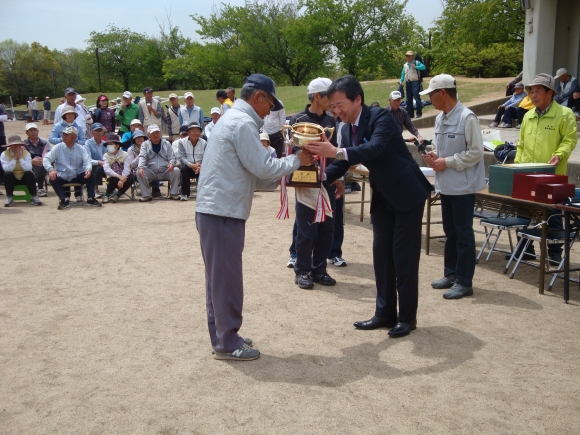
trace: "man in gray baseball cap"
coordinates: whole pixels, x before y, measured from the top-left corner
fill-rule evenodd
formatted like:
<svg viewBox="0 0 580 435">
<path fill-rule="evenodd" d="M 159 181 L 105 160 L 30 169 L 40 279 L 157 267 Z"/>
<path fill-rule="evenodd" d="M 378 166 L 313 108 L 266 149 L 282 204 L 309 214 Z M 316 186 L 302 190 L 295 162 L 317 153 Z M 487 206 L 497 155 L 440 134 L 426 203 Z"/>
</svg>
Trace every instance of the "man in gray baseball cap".
<svg viewBox="0 0 580 435">
<path fill-rule="evenodd" d="M 558 69 L 554 78 L 557 82 L 555 91 L 558 93 L 554 98 L 555 101 L 564 106 L 572 108 L 574 104 L 573 98 L 573 94 L 578 87 L 578 79 L 568 73 L 567 69 L 563 68 Z"/>
</svg>

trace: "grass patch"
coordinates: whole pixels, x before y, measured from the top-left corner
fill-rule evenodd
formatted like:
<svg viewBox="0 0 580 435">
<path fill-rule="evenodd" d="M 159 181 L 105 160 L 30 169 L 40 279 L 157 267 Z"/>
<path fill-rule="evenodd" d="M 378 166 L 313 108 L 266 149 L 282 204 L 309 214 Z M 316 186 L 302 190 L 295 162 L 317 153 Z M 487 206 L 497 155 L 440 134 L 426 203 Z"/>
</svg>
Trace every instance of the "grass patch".
<svg viewBox="0 0 580 435">
<path fill-rule="evenodd" d="M 277 87 L 277 95 L 284 104 L 288 115 L 304 110 L 308 101 L 306 91 L 307 86 L 287 87 Z M 365 103 L 369 105 L 376 100 L 384 108 L 388 103 L 388 97 L 390 93 L 398 88 L 398 79 L 373 82 L 366 82 L 362 84 L 365 95 Z M 497 83 L 484 83 L 462 82 L 458 80 L 458 92 L 463 103 L 468 103 L 486 94 L 498 91 L 499 87 Z M 216 90 L 197 90 L 193 92 L 195 96 L 195 104 L 202 108 L 205 116 L 209 116 L 211 108 L 220 104 L 215 100 Z M 94 105 L 100 93 L 91 93 L 82 95 L 88 100 L 84 103 L 88 106 Z M 166 98 L 173 92 L 182 97 L 186 89 L 176 91 L 165 91 L 155 92 L 154 95 Z M 120 97 L 122 93 L 105 93 L 110 100 Z M 60 97 L 51 100 L 52 104 L 52 110 L 56 109 Z M 431 105 L 424 109 L 424 114 L 435 110 Z M 26 105 L 16 106 L 14 110 L 26 110 Z M 134 98 L 142 94 L 138 92 L 133 92 Z M 39 101 L 39 110 L 42 111 L 42 101 Z M 427 88 L 427 80 L 423 85 Z M 427 96 L 421 99 L 428 100 Z M 241 91 L 238 87 L 237 94 Z M 180 104 L 184 99 L 180 98 Z M 169 102 L 163 104 L 169 105 Z"/>
</svg>

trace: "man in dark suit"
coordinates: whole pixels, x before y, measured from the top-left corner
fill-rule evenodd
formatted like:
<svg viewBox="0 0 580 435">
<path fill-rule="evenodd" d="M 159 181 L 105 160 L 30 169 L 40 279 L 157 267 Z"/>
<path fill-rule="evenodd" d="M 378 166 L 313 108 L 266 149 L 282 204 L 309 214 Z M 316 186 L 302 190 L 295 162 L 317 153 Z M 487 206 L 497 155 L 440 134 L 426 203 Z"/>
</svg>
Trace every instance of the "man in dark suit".
<svg viewBox="0 0 580 435">
<path fill-rule="evenodd" d="M 364 106 L 364 94 L 360 83 L 350 74 L 334 81 L 327 91 L 332 107 L 346 124 L 342 128 L 342 148 L 336 148 L 326 139 L 306 145 L 306 149 L 315 154 L 338 159 L 326 169 L 327 182 L 331 183 L 343 175 L 350 166 L 362 163 L 369 169 L 370 184 L 373 190 L 371 201 L 371 220 L 373 227 L 373 255 L 377 292 L 375 315 L 370 320 L 354 322 L 355 328 L 367 330 L 382 327 L 392 328 L 389 332 L 390 337 L 403 337 L 416 328 L 416 315 L 418 303 L 418 277 L 422 230 L 422 220 L 425 202 L 432 187 L 409 152 L 397 125 L 391 115 L 384 109 Z M 399 305 L 399 312 L 397 317 L 397 294 Z"/>
</svg>

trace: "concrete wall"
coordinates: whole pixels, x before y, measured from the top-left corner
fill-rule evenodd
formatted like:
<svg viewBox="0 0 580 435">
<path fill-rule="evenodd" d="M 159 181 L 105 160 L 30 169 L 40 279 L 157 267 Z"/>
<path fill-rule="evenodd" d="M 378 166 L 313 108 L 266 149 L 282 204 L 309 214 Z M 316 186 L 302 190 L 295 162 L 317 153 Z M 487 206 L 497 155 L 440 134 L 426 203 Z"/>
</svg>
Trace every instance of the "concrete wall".
<svg viewBox="0 0 580 435">
<path fill-rule="evenodd" d="M 523 83 L 528 83 L 537 73 L 547 73 L 554 75 L 557 69 L 564 67 L 573 75 L 577 77 L 580 73 L 580 0 L 531 0 L 532 8 L 526 11 L 526 21 L 523 70 L 524 74 Z"/>
<path fill-rule="evenodd" d="M 558 0 L 531 0 L 531 4 L 532 8 L 526 11 L 526 21 L 523 68 L 523 83 L 529 83 L 534 76 L 539 73 L 547 73 L 554 74 L 554 50 L 556 38 L 556 26 L 557 18 Z"/>
</svg>

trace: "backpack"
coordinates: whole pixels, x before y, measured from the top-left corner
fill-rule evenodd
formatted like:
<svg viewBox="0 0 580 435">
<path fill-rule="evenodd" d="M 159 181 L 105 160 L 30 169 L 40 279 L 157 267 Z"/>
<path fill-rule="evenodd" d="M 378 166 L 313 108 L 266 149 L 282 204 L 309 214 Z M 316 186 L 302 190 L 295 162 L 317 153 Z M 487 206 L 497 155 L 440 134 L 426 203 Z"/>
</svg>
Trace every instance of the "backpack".
<svg viewBox="0 0 580 435">
<path fill-rule="evenodd" d="M 420 70 L 418 71 L 419 75 L 419 82 L 421 83 L 423 82 L 423 78 L 427 76 L 427 71 L 425 70 Z M 419 61 L 419 62 L 423 63 L 423 60 L 421 55 L 420 54 L 416 54 L 415 57 L 415 61 Z"/>
<path fill-rule="evenodd" d="M 517 148 L 515 144 L 506 142 L 502 145 L 497 146 L 494 150 L 494 155 L 501 164 L 513 163 L 517 152 Z"/>
</svg>

